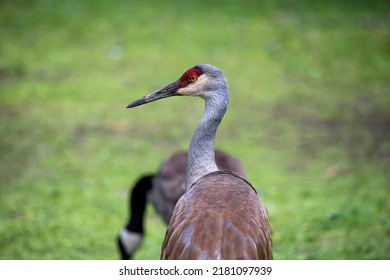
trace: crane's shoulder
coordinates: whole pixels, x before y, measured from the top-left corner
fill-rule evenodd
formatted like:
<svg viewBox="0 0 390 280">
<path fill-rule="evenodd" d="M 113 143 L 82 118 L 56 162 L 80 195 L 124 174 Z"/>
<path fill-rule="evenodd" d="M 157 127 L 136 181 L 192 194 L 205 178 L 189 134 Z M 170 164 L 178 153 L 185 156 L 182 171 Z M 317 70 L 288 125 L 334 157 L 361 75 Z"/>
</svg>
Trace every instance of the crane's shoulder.
<svg viewBox="0 0 390 280">
<path fill-rule="evenodd" d="M 190 190 L 194 189 L 198 192 L 204 191 L 209 192 L 213 192 L 217 194 L 230 191 L 237 192 L 245 192 L 257 194 L 256 190 L 248 180 L 239 173 L 231 170 L 217 170 L 219 171 L 212 172 L 202 177 L 193 184 L 190 188 Z"/>
</svg>

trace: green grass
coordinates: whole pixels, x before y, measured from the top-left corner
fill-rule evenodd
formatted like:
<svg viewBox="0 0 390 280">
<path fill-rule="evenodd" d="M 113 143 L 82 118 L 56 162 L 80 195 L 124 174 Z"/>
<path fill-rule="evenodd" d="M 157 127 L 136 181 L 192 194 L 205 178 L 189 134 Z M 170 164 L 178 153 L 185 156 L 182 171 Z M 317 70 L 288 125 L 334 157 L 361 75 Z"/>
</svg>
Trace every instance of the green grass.
<svg viewBox="0 0 390 280">
<path fill-rule="evenodd" d="M 273 233 L 275 259 L 390 259 L 389 185 L 390 157 L 390 5 L 383 1 L 272 1 L 260 5 L 255 1 L 50 1 L 0 1 L 0 259 L 117 259 L 115 236 L 127 218 L 126 205 L 129 186 L 142 174 L 155 171 L 163 160 L 175 150 L 187 148 L 192 133 L 203 112 L 203 101 L 186 98 L 173 98 L 132 110 L 124 109 L 128 103 L 176 79 L 187 69 L 198 63 L 212 63 L 225 72 L 231 91 L 230 107 L 217 133 L 216 146 L 240 158 L 269 211 Z M 147 239 L 135 257 L 139 259 L 158 259 L 165 227 L 150 206 L 147 210 Z"/>
</svg>

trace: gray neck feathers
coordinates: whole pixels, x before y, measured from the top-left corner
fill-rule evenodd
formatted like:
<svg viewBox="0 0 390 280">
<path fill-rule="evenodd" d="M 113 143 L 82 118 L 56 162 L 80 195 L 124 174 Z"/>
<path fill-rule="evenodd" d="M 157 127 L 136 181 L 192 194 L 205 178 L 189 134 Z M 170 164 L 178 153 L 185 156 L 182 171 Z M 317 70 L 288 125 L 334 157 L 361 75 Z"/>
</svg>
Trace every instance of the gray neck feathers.
<svg viewBox="0 0 390 280">
<path fill-rule="evenodd" d="M 200 122 L 193 135 L 189 149 L 187 159 L 185 188 L 186 192 L 191 186 L 196 181 L 207 174 L 218 170 L 215 160 L 214 141 L 217 129 L 227 109 L 229 98 L 229 91 L 226 85 L 221 92 L 220 88 L 218 92 L 213 93 L 206 98 L 205 108 L 205 112 Z"/>
</svg>

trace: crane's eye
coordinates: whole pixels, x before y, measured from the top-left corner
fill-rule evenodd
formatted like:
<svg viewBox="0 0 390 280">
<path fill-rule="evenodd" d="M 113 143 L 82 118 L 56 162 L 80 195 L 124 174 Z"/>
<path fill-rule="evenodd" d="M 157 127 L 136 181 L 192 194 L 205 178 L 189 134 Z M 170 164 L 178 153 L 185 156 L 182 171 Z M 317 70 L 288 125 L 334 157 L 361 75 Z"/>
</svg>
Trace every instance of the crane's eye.
<svg viewBox="0 0 390 280">
<path fill-rule="evenodd" d="M 187 86 L 192 83 L 196 82 L 198 80 L 199 76 L 203 74 L 202 70 L 200 68 L 194 67 L 189 69 L 185 72 L 183 74 L 179 79 L 177 82 L 177 84 L 179 88 L 183 88 Z"/>
<path fill-rule="evenodd" d="M 188 75 L 188 80 L 187 78 L 188 82 L 192 83 L 196 81 L 197 80 L 197 76 L 195 75 L 190 75 L 189 77 Z"/>
</svg>

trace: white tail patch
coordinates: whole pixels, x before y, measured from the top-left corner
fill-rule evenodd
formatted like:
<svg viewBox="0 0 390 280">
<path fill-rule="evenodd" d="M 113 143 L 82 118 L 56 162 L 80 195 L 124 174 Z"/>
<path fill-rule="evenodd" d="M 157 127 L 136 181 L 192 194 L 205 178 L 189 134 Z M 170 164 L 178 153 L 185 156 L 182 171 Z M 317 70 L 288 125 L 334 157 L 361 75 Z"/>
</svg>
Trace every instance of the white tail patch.
<svg viewBox="0 0 390 280">
<path fill-rule="evenodd" d="M 139 233 L 133 232 L 131 232 L 126 229 L 122 229 L 120 233 L 120 238 L 125 249 L 127 253 L 131 254 L 132 253 L 138 248 L 142 241 L 143 237 L 143 235 Z"/>
</svg>

